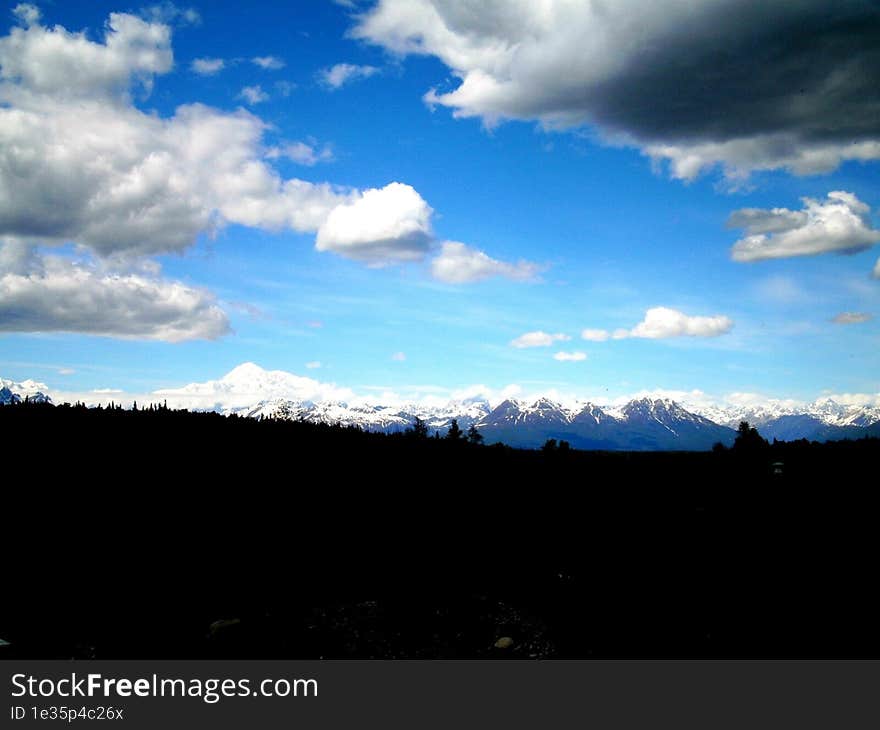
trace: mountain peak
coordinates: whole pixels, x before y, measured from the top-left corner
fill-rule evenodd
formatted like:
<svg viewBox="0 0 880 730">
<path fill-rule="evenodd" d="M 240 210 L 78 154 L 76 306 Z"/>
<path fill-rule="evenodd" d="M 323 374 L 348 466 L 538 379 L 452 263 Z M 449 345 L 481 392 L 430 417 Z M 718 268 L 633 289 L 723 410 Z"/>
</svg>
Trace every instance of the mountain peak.
<svg viewBox="0 0 880 730">
<path fill-rule="evenodd" d="M 232 381 L 249 380 L 267 375 L 267 371 L 258 365 L 252 362 L 244 362 L 231 370 L 221 378 L 226 382 Z"/>
</svg>

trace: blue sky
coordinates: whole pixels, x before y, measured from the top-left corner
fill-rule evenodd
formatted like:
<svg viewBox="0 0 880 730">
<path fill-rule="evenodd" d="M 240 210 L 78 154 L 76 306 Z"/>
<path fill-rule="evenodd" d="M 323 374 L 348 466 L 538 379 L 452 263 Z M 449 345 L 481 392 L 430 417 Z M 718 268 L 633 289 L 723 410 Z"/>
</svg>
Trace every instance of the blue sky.
<svg viewBox="0 0 880 730">
<path fill-rule="evenodd" d="M 0 375 L 15 380 L 33 378 L 70 393 L 110 387 L 136 393 L 212 379 L 247 361 L 367 392 L 379 387 L 402 393 L 447 392 L 470 385 L 609 397 L 656 389 L 813 400 L 824 393 L 880 393 L 880 281 L 871 276 L 878 258 L 880 126 L 875 118 L 849 129 L 832 118 L 835 105 L 871 108 L 863 86 L 880 86 L 870 63 L 860 65 L 858 41 L 840 59 L 826 58 L 830 73 L 848 68 L 857 77 L 835 97 L 823 96 L 827 78 L 805 79 L 803 110 L 769 70 L 753 90 L 723 78 L 698 104 L 684 95 L 667 111 L 654 99 L 637 115 L 639 59 L 596 80 L 600 61 L 565 76 L 567 46 L 562 33 L 538 29 L 530 42 L 516 34 L 531 21 L 526 6 L 474 4 L 472 14 L 458 15 L 442 2 L 290 3 L 125 5 L 103 1 L 4 5 L 0 145 L 16 159 L 0 162 L 0 242 Z M 233 146 L 220 130 L 203 161 L 175 159 L 206 138 L 176 110 L 194 104 L 210 121 L 246 120 L 241 154 L 226 167 L 222 159 Z M 321 206 L 304 222 L 297 217 L 309 201 L 265 187 L 250 208 L 241 207 L 240 179 L 256 166 L 281 187 L 292 179 L 323 185 Z M 647 18 L 644 26 L 677 57 L 698 64 L 706 47 L 671 35 L 663 20 Z M 128 205 L 149 183 L 173 191 L 135 231 Z M 106 155 L 118 144 L 119 170 L 101 172 L 88 135 L 104 137 Z M 578 28 L 585 47 L 600 21 L 615 31 L 614 19 L 561 19 Z M 563 334 L 544 346 L 516 347 L 511 342 L 528 333 Z M 765 22 L 802 28 L 807 4 Z M 13 113 L 30 114 L 42 125 L 39 139 L 14 122 Z M 739 261 L 731 248 L 748 234 L 764 238 Z M 333 88 L 326 73 L 339 63 L 352 66 L 348 80 Z M 709 10 L 688 17 L 698 30 L 718 21 Z M 728 97 L 743 95 L 741 131 Z M 513 52 L 485 61 L 501 37 Z M 125 13 L 133 22 L 107 28 L 110 13 Z M 20 211 L 43 221 L 59 210 L 56 224 L 32 225 Z M 631 18 L 637 6 L 621 1 L 614 12 Z M 152 139 L 169 158 L 152 164 Z M 179 213 L 184 234 L 168 232 Z M 748 48 L 746 27 L 731 32 Z M 463 243 L 454 259 L 445 242 Z M 766 110 L 794 109 L 780 120 Z M 606 333 L 584 340 L 584 328 Z M 137 191 L 117 194 L 124 182 Z"/>
</svg>

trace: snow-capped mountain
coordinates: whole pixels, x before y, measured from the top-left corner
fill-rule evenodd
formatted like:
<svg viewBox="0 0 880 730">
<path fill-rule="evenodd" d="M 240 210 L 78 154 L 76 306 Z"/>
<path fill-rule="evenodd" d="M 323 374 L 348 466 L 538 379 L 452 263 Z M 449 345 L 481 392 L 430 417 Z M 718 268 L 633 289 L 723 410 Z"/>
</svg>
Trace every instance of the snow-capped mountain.
<svg viewBox="0 0 880 730">
<path fill-rule="evenodd" d="M 738 406 L 717 406 L 695 407 L 694 411 L 719 424 L 735 427 L 744 420 L 759 428 L 780 418 L 788 416 L 809 416 L 828 426 L 855 426 L 866 427 L 880 420 L 880 405 L 863 405 L 841 404 L 828 397 L 804 404 L 791 401 L 781 401 L 771 400 L 758 405 Z"/>
<path fill-rule="evenodd" d="M 138 395 L 138 403 L 167 402 L 170 407 L 214 411 L 227 415 L 274 418 L 347 425 L 389 433 L 407 430 L 418 417 L 433 431 L 445 433 L 454 418 L 464 431 L 474 424 L 489 444 L 498 441 L 515 446 L 538 448 L 549 438 L 568 441 L 574 448 L 645 450 L 676 449 L 708 449 L 718 442 L 732 444 L 738 424 L 744 420 L 757 427 L 764 438 L 826 440 L 857 437 L 880 432 L 880 405 L 855 405 L 826 398 L 807 404 L 776 400 L 758 402 L 750 395 L 742 405 L 688 405 L 666 398 L 645 397 L 607 405 L 586 402 L 560 403 L 544 396 L 534 399 L 506 399 L 494 404 L 482 396 L 440 402 L 436 397 L 428 401 L 405 402 L 399 399 L 366 398 L 342 387 L 279 370 L 267 371 L 253 363 L 243 363 L 219 379 Z M 16 382 L 0 379 L 0 404 L 30 400 L 48 400 L 48 387 L 31 380 Z"/>
<path fill-rule="evenodd" d="M 350 403 L 342 401 L 313 402 L 284 399 L 263 402 L 243 414 L 252 417 L 282 418 L 292 420 L 303 420 L 316 423 L 354 425 L 366 429 L 391 433 L 405 430 L 411 427 L 417 417 L 423 420 L 430 429 L 445 432 L 455 418 L 461 428 L 466 429 L 486 416 L 491 409 L 486 399 L 474 398 L 466 400 L 453 400 L 443 406 L 434 407 L 412 404 L 405 407 Z"/>
<path fill-rule="evenodd" d="M 803 405 L 792 401 L 769 401 L 763 404 L 740 407 L 712 407 L 695 409 L 702 415 L 717 423 L 735 428 L 742 420 L 757 428 L 765 438 L 784 440 L 806 439 L 823 441 L 845 438 L 857 438 L 863 434 L 863 430 L 880 421 L 880 405 L 864 405 L 842 404 L 827 397 Z"/>
<path fill-rule="evenodd" d="M 45 392 L 49 390 L 45 384 L 31 380 L 27 380 L 19 382 L 0 378 L 0 405 L 12 404 L 21 402 L 27 399 L 32 402 L 39 403 L 52 403 L 51 399 Z"/>
<path fill-rule="evenodd" d="M 735 436 L 733 431 L 686 410 L 673 401 L 647 398 L 631 401 L 616 413 L 611 413 L 596 404 L 587 403 L 570 410 L 558 403 L 542 398 L 532 403 L 522 403 L 507 399 L 477 425 L 488 441 L 499 440 L 512 445 L 532 447 L 540 445 L 550 438 L 567 441 L 576 448 L 625 449 L 649 450 L 654 449 L 709 449 L 715 442 L 732 443 Z"/>
<path fill-rule="evenodd" d="M 546 398 L 540 398 L 531 403 L 508 399 L 502 402 L 479 422 L 484 427 L 488 425 L 496 427 L 524 427 L 570 424 L 572 415 L 560 405 Z"/>
<path fill-rule="evenodd" d="M 247 414 L 264 404 L 287 401 L 305 402 L 346 401 L 354 394 L 349 390 L 284 371 L 268 371 L 251 362 L 239 365 L 218 380 L 190 384 L 180 388 L 158 390 L 152 395 L 169 400 L 169 404 L 194 410 L 212 410 L 226 414 Z"/>
</svg>

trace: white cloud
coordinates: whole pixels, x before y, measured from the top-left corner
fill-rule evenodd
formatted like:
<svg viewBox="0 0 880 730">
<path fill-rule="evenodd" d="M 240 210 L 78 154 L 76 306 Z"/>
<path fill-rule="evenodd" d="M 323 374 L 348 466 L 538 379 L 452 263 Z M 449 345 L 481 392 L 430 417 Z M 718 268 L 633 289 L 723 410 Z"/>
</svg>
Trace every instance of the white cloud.
<svg viewBox="0 0 880 730">
<path fill-rule="evenodd" d="M 583 361 L 587 359 L 586 353 L 579 351 L 565 352 L 567 351 L 559 351 L 553 355 L 555 360 L 565 362 L 574 362 Z"/>
<path fill-rule="evenodd" d="M 39 108 L 0 108 L 0 143 L 5 153 L 0 159 L 0 232 L 52 243 L 74 240 L 101 255 L 146 255 L 184 250 L 193 244 L 198 236 L 228 222 L 270 229 L 291 228 L 300 232 L 315 231 L 334 207 L 350 195 L 325 184 L 315 184 L 296 179 L 284 180 L 261 159 L 262 121 L 244 111 L 228 114 L 200 105 L 181 106 L 170 119 L 161 119 L 134 109 L 85 101 L 75 107 L 49 100 Z"/>
<path fill-rule="evenodd" d="M 187 7 L 182 8 L 169 0 L 146 7 L 142 13 L 144 17 L 154 22 L 167 24 L 188 25 L 197 25 L 201 23 L 201 17 L 199 13 L 195 8 Z"/>
<path fill-rule="evenodd" d="M 590 341 L 599 342 L 606 341 L 611 335 L 607 330 L 601 329 L 592 329 L 589 328 L 582 330 L 581 335 L 582 339 Z"/>
<path fill-rule="evenodd" d="M 36 25 L 40 20 L 41 14 L 39 8 L 32 4 L 26 3 L 19 3 L 12 10 L 14 16 L 26 26 Z"/>
<path fill-rule="evenodd" d="M 220 58 L 197 58 L 192 61 L 191 66 L 191 70 L 200 75 L 213 75 L 224 69 L 225 65 L 224 59 Z"/>
<path fill-rule="evenodd" d="M 142 336 L 169 339 L 221 335 L 227 328 L 225 317 L 206 293 L 158 278 L 158 269 L 122 276 L 105 274 L 97 265 L 46 263 L 33 245 L 56 246 L 71 243 L 109 265 L 131 267 L 144 257 L 186 250 L 202 236 L 231 223 L 277 231 L 319 232 L 319 247 L 375 264 L 423 258 L 432 243 L 429 206 L 413 188 L 399 183 L 365 192 L 283 177 L 270 164 L 273 153 L 262 141 L 268 125 L 243 108 L 231 113 L 198 104 L 182 105 L 169 117 L 143 112 L 131 102 L 132 86 L 150 91 L 155 75 L 168 72 L 173 64 L 169 26 L 126 14 L 112 13 L 100 41 L 58 26 L 41 27 L 38 15 L 22 5 L 16 14 L 28 27 L 14 27 L 0 39 L 0 260 L 0 274 L 33 311 L 17 320 L 17 330 L 26 321 L 45 330 L 71 328 L 136 337 L 133 326 L 142 325 Z M 135 315 L 115 326 L 97 317 L 93 326 L 75 313 L 88 310 L 89 302 L 77 302 L 68 321 L 39 307 L 34 292 L 55 296 L 64 291 L 75 301 L 75 292 L 66 286 L 71 280 L 93 287 L 122 311 L 133 310 L 137 292 L 163 306 L 173 299 L 193 315 L 192 331 L 174 320 L 173 305 L 144 317 Z M 285 151 L 305 164 L 327 158 L 328 147 L 312 146 L 311 152 L 299 146 Z M 44 263 L 46 275 L 33 273 Z"/>
<path fill-rule="evenodd" d="M 720 161 L 733 178 L 754 169 L 787 168 L 798 174 L 828 171 L 846 159 L 880 159 L 880 122 L 875 112 L 880 90 L 874 82 L 876 43 L 880 20 L 870 3 L 843 0 L 830 8 L 825 0 L 806 0 L 796 3 L 693 2 L 689 0 L 573 2 L 566 0 L 483 2 L 460 0 L 380 0 L 357 18 L 352 36 L 378 44 L 394 54 L 433 55 L 446 65 L 456 81 L 450 90 L 430 89 L 425 101 L 450 108 L 456 117 L 480 117 L 488 126 L 507 119 L 538 120 L 547 128 L 595 127 L 611 143 L 635 145 L 657 159 L 669 160 L 675 176 L 689 178 Z M 816 63 L 816 49 L 822 49 L 822 63 Z"/>
<path fill-rule="evenodd" d="M 401 362 L 406 360 L 406 356 L 404 352 L 396 352 L 391 356 L 391 360 Z"/>
<path fill-rule="evenodd" d="M 274 56 L 258 56 L 251 59 L 252 63 L 265 70 L 279 70 L 285 67 L 285 62 L 281 59 Z"/>
<path fill-rule="evenodd" d="M 734 188 L 739 187 L 752 171 L 784 169 L 800 176 L 830 173 L 846 160 L 868 161 L 880 159 L 880 141 L 868 141 L 841 143 L 817 141 L 806 142 L 799 139 L 796 134 L 778 133 L 741 138 L 724 142 L 673 144 L 664 143 L 646 144 L 642 149 L 656 164 L 667 160 L 671 176 L 676 179 L 691 180 L 707 169 L 721 162 L 724 167 L 725 176 Z"/>
<path fill-rule="evenodd" d="M 828 393 L 823 397 L 813 402 L 819 403 L 830 400 L 846 406 L 880 406 L 880 393 L 868 394 L 870 393 Z"/>
<path fill-rule="evenodd" d="M 76 370 L 72 368 L 65 367 L 61 367 L 57 371 L 59 375 L 63 376 L 67 376 L 75 374 Z"/>
<path fill-rule="evenodd" d="M 518 281 L 533 280 L 539 269 L 538 265 L 521 260 L 515 264 L 507 263 L 490 257 L 482 251 L 470 247 L 462 243 L 448 241 L 443 243 L 439 254 L 431 263 L 431 270 L 434 278 L 447 283 L 471 283 L 498 276 Z"/>
<path fill-rule="evenodd" d="M 829 252 L 850 253 L 867 249 L 880 241 L 880 231 L 872 228 L 870 222 L 870 208 L 853 194 L 842 191 L 831 191 L 825 201 L 803 197 L 804 208 L 798 212 L 783 208 L 765 209 L 747 208 L 736 211 L 729 217 L 728 226 L 743 229 L 747 235 L 735 243 L 730 252 L 734 261 L 747 262 L 765 259 L 824 254 Z"/>
<path fill-rule="evenodd" d="M 523 334 L 511 341 L 510 345 L 519 349 L 538 347 L 548 347 L 557 342 L 570 340 L 571 337 L 563 333 L 552 334 L 541 331 L 534 331 Z"/>
<path fill-rule="evenodd" d="M 115 337 L 162 340 L 172 342 L 196 339 L 214 339 L 228 333 L 230 324 L 211 293 L 146 273 L 119 273 L 55 256 L 47 256 L 32 264 L 27 271 L 0 272 L 0 332 L 74 332 Z"/>
<path fill-rule="evenodd" d="M 879 257 L 872 271 L 872 278 L 876 279 L 880 279 L 880 259 Z"/>
<path fill-rule="evenodd" d="M 7 36 L 0 38 L 0 79 L 3 83 L 3 101 L 10 103 L 11 98 L 45 94 L 57 99 L 110 96 L 125 92 L 133 79 L 150 89 L 153 74 L 169 72 L 173 64 L 169 28 L 165 25 L 149 23 L 132 15 L 112 13 L 107 23 L 105 44 L 94 43 L 81 33 L 71 33 L 59 26 L 49 29 L 35 23 L 26 28 L 13 27 Z M 26 17 L 34 17 L 28 10 Z"/>
<path fill-rule="evenodd" d="M 350 82 L 368 78 L 378 73 L 379 69 L 376 67 L 368 65 L 359 65 L 344 63 L 340 63 L 328 68 L 321 70 L 318 74 L 318 78 L 321 83 L 331 90 L 335 90 Z"/>
<path fill-rule="evenodd" d="M 250 105 L 255 105 L 266 101 L 270 98 L 268 94 L 264 92 L 260 85 L 255 85 L 251 86 L 244 86 L 237 97 L 246 101 Z"/>
<path fill-rule="evenodd" d="M 394 182 L 380 189 L 370 189 L 358 194 L 350 203 L 340 204 L 332 210 L 318 230 L 315 247 L 320 251 L 329 251 L 374 265 L 406 261 L 421 260 L 426 254 L 432 241 L 431 222 L 432 209 L 410 185 Z"/>
<path fill-rule="evenodd" d="M 267 157 L 274 159 L 281 157 L 285 157 L 298 164 L 306 166 L 313 166 L 321 162 L 333 161 L 334 156 L 333 149 L 329 144 L 319 145 L 314 142 L 309 143 L 297 141 L 268 150 Z"/>
<path fill-rule="evenodd" d="M 841 312 L 832 319 L 832 322 L 836 324 L 854 324 L 867 322 L 873 319 L 873 314 L 862 312 Z"/>
<path fill-rule="evenodd" d="M 322 367 L 322 363 L 319 361 L 310 361 L 305 364 L 306 369 L 319 369 Z"/>
<path fill-rule="evenodd" d="M 270 229 L 290 228 L 302 232 L 315 231 L 335 206 L 350 199 L 350 193 L 328 185 L 282 178 L 263 159 L 262 135 L 267 125 L 244 110 L 228 113 L 198 104 L 180 106 L 170 119 L 141 112 L 127 101 L 128 82 L 149 68 L 159 72 L 171 67 L 167 28 L 150 26 L 132 16 L 112 16 L 105 45 L 59 28 L 12 29 L 12 35 L 0 38 L 0 203 L 0 233 L 52 244 L 73 240 L 100 255 L 147 255 L 185 250 L 201 235 L 229 222 Z M 130 49 L 144 46 L 149 38 L 154 43 L 138 55 Z"/>
<path fill-rule="evenodd" d="M 655 307 L 647 310 L 644 319 L 629 332 L 630 337 L 654 339 L 668 338 L 682 336 L 707 337 L 715 337 L 729 332 L 733 325 L 732 320 L 725 316 L 718 315 L 712 316 L 689 316 L 680 311 L 664 307 Z"/>
<path fill-rule="evenodd" d="M 631 329 L 618 328 L 612 332 L 600 329 L 584 329 L 581 334 L 583 339 L 599 342 L 610 338 L 617 340 L 631 338 L 662 339 L 682 336 L 705 337 L 715 337 L 729 332 L 733 325 L 733 320 L 723 315 L 707 316 L 689 316 L 680 311 L 665 307 L 653 307 L 646 311 L 644 319 Z"/>
</svg>

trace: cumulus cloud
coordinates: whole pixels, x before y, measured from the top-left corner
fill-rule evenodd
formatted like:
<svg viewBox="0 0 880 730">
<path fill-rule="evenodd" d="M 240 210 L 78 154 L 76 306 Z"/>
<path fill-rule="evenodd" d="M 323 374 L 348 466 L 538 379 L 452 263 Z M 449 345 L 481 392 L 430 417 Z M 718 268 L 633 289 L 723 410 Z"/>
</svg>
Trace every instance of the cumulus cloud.
<svg viewBox="0 0 880 730">
<path fill-rule="evenodd" d="M 518 281 L 527 281 L 535 278 L 539 269 L 538 265 L 525 261 L 520 261 L 515 264 L 508 263 L 492 258 L 483 252 L 459 242 L 448 241 L 442 244 L 439 255 L 431 261 L 431 271 L 434 278 L 441 281 L 454 284 L 475 282 L 494 277 L 502 277 Z"/>
<path fill-rule="evenodd" d="M 321 251 L 328 251 L 375 265 L 382 265 L 394 262 L 420 260 L 426 255 L 432 242 L 431 221 L 432 209 L 412 187 L 402 183 L 394 182 L 380 189 L 370 189 L 358 194 L 350 203 L 338 205 L 332 210 L 318 230 L 316 248 Z"/>
<path fill-rule="evenodd" d="M 547 347 L 552 345 L 557 342 L 570 340 L 571 337 L 563 333 L 552 334 L 541 331 L 534 331 L 523 334 L 511 341 L 510 345 L 519 349 L 538 347 Z"/>
<path fill-rule="evenodd" d="M 880 231 L 872 228 L 870 222 L 870 208 L 853 194 L 845 191 L 831 191 L 824 201 L 803 197 L 803 210 L 795 211 L 784 208 L 765 209 L 747 208 L 735 211 L 728 220 L 728 227 L 745 229 L 746 236 L 735 243 L 730 252 L 734 261 L 747 262 L 765 259 L 812 255 L 834 252 L 839 253 L 852 253 L 867 249 L 880 241 Z"/>
<path fill-rule="evenodd" d="M 583 361 L 587 359 L 586 353 L 579 351 L 568 352 L 564 351 L 559 351 L 553 355 L 555 360 L 565 362 L 572 362 Z"/>
<path fill-rule="evenodd" d="M 127 86 L 147 71 L 159 73 L 171 67 L 168 27 L 147 24 L 140 18 L 112 15 L 104 44 L 59 28 L 16 28 L 0 40 L 0 210 L 0 235 L 12 235 L 51 244 L 74 241 L 100 255 L 145 255 L 181 251 L 193 244 L 199 235 L 228 223 L 273 229 L 290 228 L 302 232 L 315 231 L 333 208 L 352 194 L 329 185 L 282 178 L 265 160 L 262 139 L 266 126 L 259 118 L 243 110 L 229 114 L 200 104 L 181 105 L 169 119 L 143 113 L 128 101 Z"/>
<path fill-rule="evenodd" d="M 0 38 L 0 81 L 3 85 L 3 101 L 9 103 L 13 98 L 34 95 L 50 95 L 55 98 L 71 99 L 88 95 L 92 97 L 117 95 L 126 92 L 133 80 L 150 89 L 153 75 L 169 72 L 173 64 L 169 27 L 149 22 L 131 15 L 112 12 L 107 23 L 105 43 L 93 43 L 82 33 L 71 33 L 59 26 L 49 29 L 34 22 L 25 28 L 13 27 L 7 36 Z M 27 12 L 24 17 L 34 17 Z"/>
<path fill-rule="evenodd" d="M 266 156 L 272 159 L 285 157 L 298 164 L 306 166 L 313 166 L 321 162 L 328 162 L 334 159 L 333 149 L 329 144 L 319 145 L 315 142 L 308 143 L 300 141 L 296 141 L 269 150 Z"/>
<path fill-rule="evenodd" d="M 128 107 L 117 108 L 85 100 L 75 107 L 49 102 L 42 108 L 0 108 L 0 145 L 5 153 L 0 159 L 0 232 L 57 244 L 73 240 L 101 255 L 145 255 L 181 251 L 192 245 L 199 235 L 228 223 L 275 229 L 288 227 L 301 232 L 314 231 L 336 205 L 348 199 L 348 194 L 331 186 L 294 179 L 284 180 L 261 159 L 262 121 L 244 111 L 228 114 L 198 104 L 179 107 L 173 117 L 164 120 Z"/>
<path fill-rule="evenodd" d="M 376 265 L 422 258 L 432 243 L 429 205 L 410 187 L 397 182 L 380 189 L 361 191 L 281 176 L 270 161 L 285 154 L 305 165 L 328 158 L 329 148 L 306 144 L 273 151 L 262 141 L 268 125 L 244 108 L 231 113 L 200 104 L 181 105 L 168 117 L 142 111 L 132 103 L 132 88 L 149 93 L 155 76 L 171 71 L 173 60 L 169 25 L 122 13 L 111 13 L 101 40 L 57 26 L 44 27 L 34 6 L 18 5 L 15 13 L 20 23 L 0 38 L 0 237 L 0 276 L 35 308 L 36 300 L 27 294 L 42 290 L 57 296 L 70 280 L 93 286 L 121 307 L 139 292 L 160 304 L 169 297 L 194 315 L 193 336 L 214 336 L 225 331 L 225 319 L 207 295 L 157 277 L 108 276 L 90 265 L 60 271 L 61 262 L 46 263 L 46 275 L 32 273 L 42 258 L 33 247 L 73 244 L 105 263 L 129 267 L 149 256 L 183 251 L 228 223 L 271 230 L 319 233 L 319 247 Z M 190 336 L 166 307 L 161 314 L 127 317 L 132 329 L 139 322 L 144 336 L 178 340 Z M 90 325 L 85 317 L 49 325 L 48 312 L 19 318 L 41 328 L 69 329 L 79 322 L 85 332 L 100 331 L 135 336 L 129 325 Z"/>
<path fill-rule="evenodd" d="M 238 96 L 250 105 L 255 105 L 266 101 L 269 99 L 269 95 L 262 89 L 260 85 L 254 85 L 252 86 L 246 86 L 242 88 Z"/>
<path fill-rule="evenodd" d="M 689 316 L 680 311 L 664 307 L 655 307 L 647 310 L 644 319 L 628 332 L 630 337 L 656 339 L 684 336 L 703 337 L 715 337 L 729 332 L 733 325 L 732 320 L 725 316 L 718 315 L 712 316 Z"/>
<path fill-rule="evenodd" d="M 379 69 L 376 67 L 368 65 L 358 65 L 346 63 L 340 63 L 331 67 L 323 69 L 318 73 L 318 79 L 323 85 L 332 90 L 338 89 L 351 82 L 368 78 L 378 73 Z"/>
<path fill-rule="evenodd" d="M 351 34 L 395 53 L 429 55 L 443 61 L 457 81 L 451 89 L 430 89 L 425 101 L 452 109 L 456 117 L 478 117 L 491 125 L 507 119 L 538 120 L 548 128 L 592 127 L 613 143 L 634 144 L 657 160 L 668 160 L 676 177 L 691 178 L 707 167 L 721 162 L 732 176 L 755 169 L 786 168 L 800 175 L 831 170 L 845 159 L 880 159 L 880 134 L 877 43 L 880 16 L 869 2 L 845 0 L 830 6 L 823 0 L 807 0 L 795 3 L 761 3 L 736 0 L 696 3 L 686 0 L 591 2 L 512 0 L 503 3 L 474 0 L 381 0 L 359 17 Z"/>
<path fill-rule="evenodd" d="M 281 59 L 274 56 L 258 56 L 251 59 L 252 63 L 265 70 L 279 70 L 285 67 L 285 62 Z"/>
<path fill-rule="evenodd" d="M 611 335 L 607 330 L 601 329 L 592 329 L 588 328 L 583 330 L 582 329 L 581 337 L 585 340 L 597 342 L 601 342 L 607 340 Z"/>
<path fill-rule="evenodd" d="M 874 318 L 872 314 L 863 312 L 843 312 L 836 315 L 832 320 L 833 323 L 838 324 L 855 324 L 869 321 Z"/>
<path fill-rule="evenodd" d="M 646 311 L 644 319 L 631 329 L 619 328 L 612 332 L 602 329 L 584 329 L 581 334 L 583 339 L 597 342 L 612 339 L 617 340 L 631 338 L 661 339 L 684 336 L 701 337 L 715 337 L 729 332 L 733 325 L 733 320 L 723 315 L 707 316 L 691 316 L 675 309 L 664 307 L 653 307 Z"/>
<path fill-rule="evenodd" d="M 202 75 L 213 75 L 224 69 L 225 65 L 224 59 L 220 58 L 206 58 L 195 58 L 191 64 L 191 70 L 196 73 Z"/>
<path fill-rule="evenodd" d="M 214 339 L 229 332 L 229 321 L 211 293 L 145 273 L 117 273 L 55 256 L 46 256 L 35 261 L 26 270 L 0 272 L 0 332 L 74 332 L 117 337 L 161 340 L 172 342 L 196 339 Z"/>
</svg>

